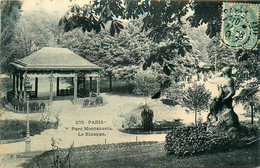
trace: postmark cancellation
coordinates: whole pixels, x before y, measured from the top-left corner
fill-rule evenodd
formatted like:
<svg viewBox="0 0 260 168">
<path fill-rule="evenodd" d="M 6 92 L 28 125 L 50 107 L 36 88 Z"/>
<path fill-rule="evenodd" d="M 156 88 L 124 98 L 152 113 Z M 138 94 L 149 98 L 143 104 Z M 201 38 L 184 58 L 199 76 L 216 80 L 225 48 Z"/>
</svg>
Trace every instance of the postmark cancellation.
<svg viewBox="0 0 260 168">
<path fill-rule="evenodd" d="M 246 49 L 256 49 L 259 36 L 259 13 L 260 5 L 253 4 L 235 3 L 225 3 L 224 1 L 222 11 L 222 21 L 221 38 L 221 42 L 222 46 L 226 47 L 230 47 Z"/>
</svg>

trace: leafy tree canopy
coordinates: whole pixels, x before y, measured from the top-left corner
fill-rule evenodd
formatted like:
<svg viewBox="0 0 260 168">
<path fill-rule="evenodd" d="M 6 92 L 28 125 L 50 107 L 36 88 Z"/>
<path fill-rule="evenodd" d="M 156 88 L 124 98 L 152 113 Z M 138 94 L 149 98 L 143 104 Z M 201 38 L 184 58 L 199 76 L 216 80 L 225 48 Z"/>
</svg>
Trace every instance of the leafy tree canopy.
<svg viewBox="0 0 260 168">
<path fill-rule="evenodd" d="M 0 49 L 1 55 L 1 64 L 9 58 L 11 58 L 10 57 L 12 51 L 12 47 L 10 45 L 14 36 L 14 31 L 16 22 L 17 22 L 20 17 L 20 11 L 22 4 L 22 2 L 18 0 L 17 1 L 13 0 L 3 0 L 5 1 L 0 1 L 1 15 L 1 45 Z"/>
</svg>

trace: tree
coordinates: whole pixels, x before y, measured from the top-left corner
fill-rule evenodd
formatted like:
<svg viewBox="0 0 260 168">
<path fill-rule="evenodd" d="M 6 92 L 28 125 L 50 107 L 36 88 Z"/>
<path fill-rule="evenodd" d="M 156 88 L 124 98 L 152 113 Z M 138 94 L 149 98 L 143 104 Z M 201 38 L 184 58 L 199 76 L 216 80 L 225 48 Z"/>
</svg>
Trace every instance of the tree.
<svg viewBox="0 0 260 168">
<path fill-rule="evenodd" d="M 209 62 L 214 66 L 215 73 L 216 72 L 220 70 L 224 67 L 229 66 L 234 66 L 237 62 L 235 58 L 235 50 L 233 49 L 227 48 L 223 48 L 219 47 L 220 45 L 220 35 L 218 34 L 214 37 L 213 37 L 207 46 L 207 50 Z"/>
<path fill-rule="evenodd" d="M 195 123 L 197 126 L 197 113 L 208 108 L 208 103 L 211 96 L 210 92 L 207 90 L 205 88 L 204 84 L 198 84 L 194 83 L 191 87 L 186 88 L 188 89 L 184 91 L 183 97 L 181 101 L 181 105 L 188 108 L 193 111 L 194 111 L 195 115 Z"/>
<path fill-rule="evenodd" d="M 146 97 L 150 95 L 159 91 L 160 89 L 160 85 L 158 81 L 158 73 L 154 71 L 149 68 L 150 69 L 144 70 L 139 70 L 135 76 L 135 84 L 134 93 L 143 95 L 145 98 L 145 104 L 146 102 Z"/>
<path fill-rule="evenodd" d="M 122 31 L 124 27 L 120 19 L 136 19 L 143 18 L 142 21 L 141 30 L 137 33 L 133 34 L 130 39 L 131 39 L 143 31 L 147 32 L 147 36 L 157 43 L 164 41 L 167 43 L 167 46 L 159 47 L 159 50 L 154 54 L 150 54 L 148 58 L 145 60 L 144 69 L 145 69 L 155 62 L 159 62 L 160 65 L 164 67 L 165 73 L 169 75 L 170 69 L 167 62 L 172 59 L 177 54 L 184 56 L 187 51 L 191 51 L 191 47 L 185 33 L 182 32 L 181 28 L 182 24 L 181 17 L 184 16 L 192 5 L 192 3 L 183 2 L 148 0 L 143 1 L 139 0 L 135 1 L 131 0 L 124 0 L 126 1 L 118 0 L 113 1 L 107 0 L 97 0 L 90 4 L 86 4 L 82 7 L 75 5 L 71 7 L 70 11 L 68 11 L 67 15 L 62 17 L 59 23 L 64 29 L 67 32 L 79 27 L 82 28 L 83 32 L 88 31 L 88 32 L 95 31 L 96 33 L 100 33 L 103 27 L 104 30 L 108 23 L 110 26 L 109 31 L 110 35 L 114 36 Z"/>
<path fill-rule="evenodd" d="M 104 69 L 109 77 L 111 82 L 113 76 L 129 81 L 133 80 L 135 73 L 141 63 L 142 65 L 144 57 L 147 55 L 147 51 L 149 51 L 151 46 L 149 45 L 152 41 L 149 39 L 147 39 L 144 33 L 140 33 L 132 38 L 131 36 L 140 30 L 140 20 L 136 20 L 125 23 L 125 29 L 119 34 L 115 37 L 110 36 L 109 32 L 103 30 L 99 33 L 91 32 L 87 34 L 82 32 L 80 29 L 76 29 L 69 32 L 65 32 L 60 39 L 60 46 L 69 48 L 76 53 L 94 63 L 104 68 Z"/>
<path fill-rule="evenodd" d="M 175 105 L 180 104 L 180 103 L 182 99 L 182 97 L 184 93 L 184 88 L 185 84 L 182 84 L 175 82 L 174 83 L 173 82 L 169 88 L 167 88 L 166 96 L 168 100 L 169 99 L 172 100 L 172 105 Z"/>
<path fill-rule="evenodd" d="M 14 1 L 15 0 L 6 0 L 0 2 L 1 10 L 1 46 L 5 45 L 10 42 L 13 36 L 13 31 L 16 23 L 20 17 L 20 11 L 22 4 L 22 2 L 18 0 Z"/>
<path fill-rule="evenodd" d="M 241 91 L 238 95 L 234 97 L 234 99 L 236 102 L 240 102 L 246 106 L 244 107 L 250 107 L 251 115 L 251 124 L 253 124 L 254 118 L 255 113 L 260 106 L 260 103 L 259 90 L 258 86 L 254 87 L 247 87 L 242 89 Z"/>
<path fill-rule="evenodd" d="M 12 52 L 12 48 L 10 45 L 14 37 L 14 31 L 15 25 L 18 20 L 20 17 L 20 12 L 22 4 L 22 2 L 18 0 L 5 0 L 0 2 L 1 14 L 1 58 L 1 64 L 9 58 Z"/>
<path fill-rule="evenodd" d="M 155 0 L 144 0 L 146 1 L 139 0 L 135 1 L 131 0 L 113 0 L 115 1 L 107 0 L 96 0 L 91 4 L 86 4 L 81 7 L 78 5 L 73 5 L 66 15 L 62 17 L 59 23 L 64 26 L 64 31 L 69 31 L 78 27 L 81 27 L 84 32 L 89 31 L 95 30 L 98 34 L 101 30 L 108 21 L 111 21 L 110 29 L 110 33 L 113 37 L 117 33 L 119 33 L 123 27 L 118 18 L 125 19 L 135 19 L 140 17 L 140 15 L 147 15 L 143 20 L 142 30 L 157 29 L 155 32 L 151 32 L 150 36 L 151 35 L 156 38 L 160 36 L 164 36 L 164 33 L 156 33 L 156 31 L 160 31 L 165 32 L 160 28 L 165 28 L 169 27 L 166 23 L 170 23 L 175 20 L 179 21 L 181 16 L 185 15 L 188 7 L 186 2 L 159 1 Z M 178 9 L 182 9 L 181 11 Z"/>
<path fill-rule="evenodd" d="M 16 59 L 20 59 L 43 47 L 53 47 L 58 45 L 59 35 L 61 31 L 57 24 L 58 18 L 57 16 L 49 14 L 45 12 L 26 12 L 21 15 L 19 20 L 15 24 L 13 31 L 13 35 L 12 39 L 8 45 L 9 49 L 10 47 L 9 55 L 3 63 L 2 66 L 5 72 L 8 72 L 10 69 L 9 63 Z"/>
<path fill-rule="evenodd" d="M 260 44 L 258 44 L 258 50 L 240 50 L 237 52 L 235 56 L 236 56 L 237 63 L 235 66 L 235 67 L 237 70 L 236 75 L 235 73 L 236 79 L 236 88 L 238 88 L 246 82 L 250 80 L 249 87 L 255 87 L 259 86 L 260 82 L 260 70 L 259 72 L 260 59 L 259 55 L 260 51 Z"/>
</svg>

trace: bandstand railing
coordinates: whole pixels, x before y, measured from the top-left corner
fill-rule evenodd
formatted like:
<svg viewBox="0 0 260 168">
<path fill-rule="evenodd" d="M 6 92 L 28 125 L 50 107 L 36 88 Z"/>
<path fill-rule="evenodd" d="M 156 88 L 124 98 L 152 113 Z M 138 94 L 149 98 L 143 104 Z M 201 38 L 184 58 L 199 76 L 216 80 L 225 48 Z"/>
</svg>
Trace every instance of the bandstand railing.
<svg viewBox="0 0 260 168">
<path fill-rule="evenodd" d="M 12 99 L 11 103 L 10 101 L 11 108 L 12 108 L 14 112 L 23 113 L 25 113 L 27 109 L 26 102 L 24 99 L 24 96 L 22 92 L 18 93 L 14 93 L 15 97 L 15 99 Z M 51 104 L 49 100 L 29 100 L 29 104 L 30 112 L 34 113 L 39 112 L 44 112 L 49 111 Z"/>
<path fill-rule="evenodd" d="M 77 98 L 74 102 L 73 101 L 74 105 L 78 106 L 77 105 L 82 107 L 83 108 L 91 107 L 102 106 L 104 103 L 104 101 L 102 97 L 100 96 L 95 96 L 97 97 L 93 97 Z"/>
</svg>

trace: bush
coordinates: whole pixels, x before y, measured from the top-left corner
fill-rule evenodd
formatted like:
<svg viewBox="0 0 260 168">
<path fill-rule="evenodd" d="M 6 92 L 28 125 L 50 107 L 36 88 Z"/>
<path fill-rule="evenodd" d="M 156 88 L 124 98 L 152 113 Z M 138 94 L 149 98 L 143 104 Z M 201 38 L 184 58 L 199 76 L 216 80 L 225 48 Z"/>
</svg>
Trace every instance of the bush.
<svg viewBox="0 0 260 168">
<path fill-rule="evenodd" d="M 12 91 L 8 91 L 6 97 L 7 95 L 7 99 L 10 103 L 12 99 L 12 98 L 16 97 L 15 96 L 13 92 Z"/>
<path fill-rule="evenodd" d="M 162 103 L 170 106 L 174 106 L 178 105 L 178 102 L 174 101 L 170 99 L 161 99 Z"/>
<path fill-rule="evenodd" d="M 153 110 L 152 110 L 148 108 L 144 108 L 141 113 L 142 121 L 143 130 L 146 131 L 152 131 L 153 129 L 153 119 L 154 115 Z"/>
<path fill-rule="evenodd" d="M 241 126 L 238 136 L 234 136 L 234 134 L 220 133 L 215 133 L 207 132 L 206 129 L 207 128 L 206 124 L 202 124 L 198 126 L 191 126 L 179 127 L 175 128 L 170 132 L 166 135 L 166 139 L 165 148 L 167 155 L 187 156 L 205 153 L 211 153 L 219 151 L 225 151 L 237 148 L 245 145 L 249 142 L 252 137 L 258 137 L 258 130 L 257 128 Z"/>
</svg>

